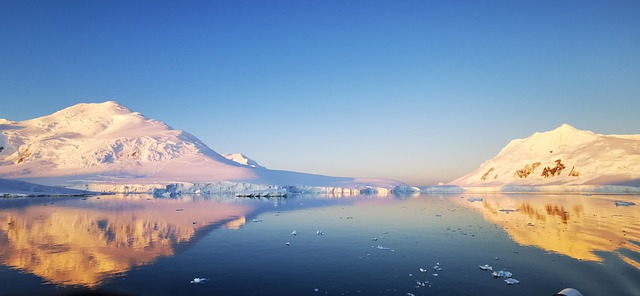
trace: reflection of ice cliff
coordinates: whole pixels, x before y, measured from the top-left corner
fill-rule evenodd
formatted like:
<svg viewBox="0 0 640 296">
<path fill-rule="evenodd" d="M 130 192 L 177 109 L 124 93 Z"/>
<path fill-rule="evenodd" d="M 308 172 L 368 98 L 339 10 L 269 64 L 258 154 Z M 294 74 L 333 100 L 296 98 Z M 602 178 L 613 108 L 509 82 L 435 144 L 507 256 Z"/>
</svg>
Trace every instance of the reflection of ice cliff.
<svg viewBox="0 0 640 296">
<path fill-rule="evenodd" d="M 599 262 L 603 260 L 595 252 L 614 252 L 627 263 L 640 269 L 640 263 L 624 254 L 634 253 L 640 257 L 640 248 L 637 244 L 640 240 L 640 212 L 621 207 L 616 207 L 613 200 L 591 197 L 569 196 L 538 196 L 534 198 L 530 196 L 511 197 L 502 195 L 493 195 L 485 198 L 482 202 L 468 203 L 466 199 L 457 201 L 482 213 L 486 220 L 499 225 L 504 228 L 513 240 L 522 245 L 534 246 L 578 259 Z"/>
<path fill-rule="evenodd" d="M 224 223 L 234 220 L 232 227 L 236 227 L 248 210 L 245 206 L 227 204 L 216 204 L 214 208 L 201 202 L 179 203 L 174 200 L 131 200 L 132 206 L 125 209 L 116 207 L 102 206 L 104 198 L 99 208 L 72 207 L 52 205 L 46 206 L 33 206 L 22 209 L 10 209 L 0 211 L 0 259 L 3 264 L 35 274 L 52 283 L 70 285 L 96 286 L 106 278 L 155 261 L 160 257 L 173 255 L 176 245 L 191 240 L 199 229 L 218 223 Z"/>
</svg>

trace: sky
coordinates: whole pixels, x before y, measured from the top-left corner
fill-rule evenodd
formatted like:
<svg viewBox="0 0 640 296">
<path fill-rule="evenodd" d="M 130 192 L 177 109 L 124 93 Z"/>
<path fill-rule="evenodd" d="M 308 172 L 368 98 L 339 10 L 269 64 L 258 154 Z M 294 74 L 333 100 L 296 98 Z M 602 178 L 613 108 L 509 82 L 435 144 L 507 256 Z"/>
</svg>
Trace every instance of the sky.
<svg viewBox="0 0 640 296">
<path fill-rule="evenodd" d="M 65 1 L 0 0 L 0 118 L 22 120 L 43 116 L 78 103 L 114 100 L 148 117 L 160 120 L 174 128 L 190 132 L 219 153 L 243 153 L 268 168 L 338 176 L 391 178 L 417 186 L 451 181 L 466 174 L 497 154 L 512 139 L 528 137 L 535 132 L 555 129 L 564 123 L 601 134 L 640 134 L 640 1 L 351 1 L 347 0 L 235 1 Z"/>
</svg>

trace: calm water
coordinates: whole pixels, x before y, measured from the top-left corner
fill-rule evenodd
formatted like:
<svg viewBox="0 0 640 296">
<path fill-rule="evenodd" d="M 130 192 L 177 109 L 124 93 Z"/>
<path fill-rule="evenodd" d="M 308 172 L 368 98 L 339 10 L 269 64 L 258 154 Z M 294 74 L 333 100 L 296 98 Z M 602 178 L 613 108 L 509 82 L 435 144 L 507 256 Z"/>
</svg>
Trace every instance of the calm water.
<svg viewBox="0 0 640 296">
<path fill-rule="evenodd" d="M 360 196 L 345 198 L 291 197 L 287 199 L 257 200 L 228 197 L 183 197 L 175 199 L 154 198 L 150 196 L 106 196 L 68 199 L 50 198 L 0 200 L 0 295 L 56 295 L 82 291 L 100 291 L 130 295 L 411 295 L 549 295 L 568 287 L 578 288 L 584 295 L 640 295 L 640 196 L 518 195 L 466 195 L 423 195 L 399 197 Z M 495 270 L 509 270 L 521 284 L 510 286 L 477 267 L 488 263 Z M 616 207 L 614 199 L 634 200 L 636 206 Z M 468 196 L 481 197 L 484 201 L 468 202 Z M 198 284 L 189 283 L 196 277 L 208 279 Z"/>
</svg>

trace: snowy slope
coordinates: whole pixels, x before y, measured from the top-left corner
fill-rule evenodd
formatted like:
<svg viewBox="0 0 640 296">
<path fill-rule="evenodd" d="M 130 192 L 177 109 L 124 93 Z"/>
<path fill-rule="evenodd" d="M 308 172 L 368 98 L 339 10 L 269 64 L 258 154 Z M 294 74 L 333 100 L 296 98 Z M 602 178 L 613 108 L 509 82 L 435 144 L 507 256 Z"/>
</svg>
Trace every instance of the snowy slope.
<svg viewBox="0 0 640 296">
<path fill-rule="evenodd" d="M 254 161 L 241 154 L 230 155 L 226 158 L 212 150 L 191 134 L 171 128 L 160 121 L 150 119 L 115 102 L 110 101 L 96 104 L 77 104 L 47 116 L 19 122 L 0 119 L 0 172 L 0 178 L 19 179 L 47 185 L 72 185 L 76 188 L 115 192 L 146 192 L 158 187 L 179 183 L 198 183 L 198 187 L 204 183 L 231 182 L 257 184 L 283 186 L 287 185 L 306 186 L 362 188 L 369 186 L 377 187 L 404 186 L 401 182 L 391 180 L 340 178 L 284 171 L 271 171 L 260 166 Z"/>
<path fill-rule="evenodd" d="M 558 187 L 577 186 L 594 187 L 606 185 L 631 186 L 636 187 L 640 186 L 640 135 L 603 135 L 576 129 L 566 123 L 554 130 L 535 134 L 525 139 L 512 140 L 498 155 L 480 165 L 480 167 L 469 174 L 449 183 L 461 187 L 498 187 L 521 186 L 554 186 Z"/>
</svg>

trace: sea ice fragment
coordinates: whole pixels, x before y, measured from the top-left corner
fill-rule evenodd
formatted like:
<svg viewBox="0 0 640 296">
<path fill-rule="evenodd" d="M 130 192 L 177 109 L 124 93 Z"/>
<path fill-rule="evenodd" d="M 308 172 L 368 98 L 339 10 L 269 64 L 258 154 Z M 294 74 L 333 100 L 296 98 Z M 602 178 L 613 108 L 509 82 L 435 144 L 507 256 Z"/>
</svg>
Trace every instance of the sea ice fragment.
<svg viewBox="0 0 640 296">
<path fill-rule="evenodd" d="M 499 270 L 501 271 L 495 271 L 491 274 L 495 277 L 498 278 L 510 278 L 512 277 L 512 273 L 507 271 Z"/>
<path fill-rule="evenodd" d="M 393 252 L 394 250 L 388 247 L 385 247 L 381 245 L 378 245 L 376 248 L 380 250 L 387 250 Z"/>
<path fill-rule="evenodd" d="M 490 271 L 494 270 L 492 268 L 492 266 L 490 266 L 487 264 L 483 265 L 479 265 L 479 268 L 484 271 Z"/>
<path fill-rule="evenodd" d="M 519 281 L 513 278 L 508 278 L 504 280 L 507 284 L 508 285 L 512 285 L 519 284 Z"/>
</svg>

